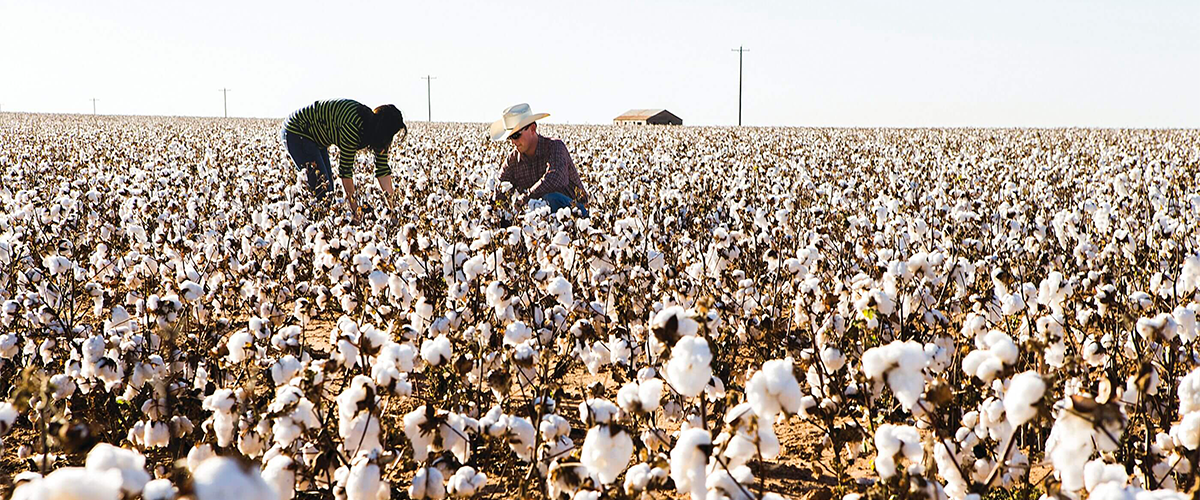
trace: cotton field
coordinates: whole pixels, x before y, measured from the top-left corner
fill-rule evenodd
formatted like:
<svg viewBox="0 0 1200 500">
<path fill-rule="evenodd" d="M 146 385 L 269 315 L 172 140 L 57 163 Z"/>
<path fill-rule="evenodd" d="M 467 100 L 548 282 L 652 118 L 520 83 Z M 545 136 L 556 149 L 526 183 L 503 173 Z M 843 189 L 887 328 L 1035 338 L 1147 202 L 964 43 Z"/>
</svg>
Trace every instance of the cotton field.
<svg viewBox="0 0 1200 500">
<path fill-rule="evenodd" d="M 1200 331 L 1200 131 L 1032 130 L 936 130 L 547 126 L 543 132 L 566 141 L 592 198 L 590 219 L 514 202 L 517 194 L 496 181 L 498 165 L 511 146 L 487 142 L 482 124 L 416 124 L 391 153 L 399 209 L 389 211 L 360 157 L 362 222 L 354 226 L 344 205 L 322 206 L 311 198 L 283 150 L 277 120 L 88 117 L 0 114 L 0 422 L 2 495 L 18 499 L 425 499 L 466 498 L 639 499 L 1070 499 L 1137 500 L 1190 498 L 1200 472 Z"/>
</svg>

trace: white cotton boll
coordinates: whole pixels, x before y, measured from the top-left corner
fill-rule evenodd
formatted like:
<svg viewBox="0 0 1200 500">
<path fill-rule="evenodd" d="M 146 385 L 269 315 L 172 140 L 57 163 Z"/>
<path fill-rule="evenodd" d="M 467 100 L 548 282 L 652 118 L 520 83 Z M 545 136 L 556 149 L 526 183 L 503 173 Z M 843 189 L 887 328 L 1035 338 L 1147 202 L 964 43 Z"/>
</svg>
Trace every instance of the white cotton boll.
<svg viewBox="0 0 1200 500">
<path fill-rule="evenodd" d="M 1155 342 L 1169 341 L 1173 340 L 1178 332 L 1178 326 L 1171 314 L 1166 313 L 1162 313 L 1152 318 L 1141 318 L 1137 320 L 1136 329 L 1140 336 L 1145 340 Z"/>
<path fill-rule="evenodd" d="M 373 295 L 378 296 L 382 295 L 385 290 L 387 290 L 389 282 L 389 275 L 379 270 L 374 270 L 367 277 Z"/>
<path fill-rule="evenodd" d="M 924 391 L 924 377 L 922 370 L 929 362 L 922 344 L 912 341 L 903 342 L 894 341 L 887 345 L 870 349 L 863 354 L 862 362 L 864 373 L 869 378 L 877 380 L 885 380 L 891 388 L 897 399 L 906 410 L 911 410 Z"/>
<path fill-rule="evenodd" d="M 353 256 L 352 263 L 353 269 L 359 274 L 367 274 L 375 268 L 374 264 L 370 256 L 361 253 Z"/>
<path fill-rule="evenodd" d="M 799 412 L 802 404 L 803 395 L 793 372 L 794 361 L 790 356 L 782 360 L 772 360 L 764 363 L 762 369 L 754 374 L 746 387 L 747 399 L 756 414 L 766 422 L 773 423 L 781 411 L 790 414 L 795 414 Z"/>
<path fill-rule="evenodd" d="M 457 498 L 464 498 L 473 496 L 486 484 L 487 478 L 485 474 L 481 472 L 477 472 L 473 467 L 467 466 L 462 466 L 447 480 L 447 493 L 451 496 Z"/>
<path fill-rule="evenodd" d="M 1184 344 L 1188 344 L 1196 339 L 1200 329 L 1197 324 L 1197 311 L 1200 311 L 1200 304 L 1192 303 L 1185 307 L 1181 306 L 1176 308 L 1173 312 L 1173 318 L 1178 326 L 1178 335 Z"/>
<path fill-rule="evenodd" d="M 626 473 L 626 478 L 623 484 L 623 488 L 626 494 L 632 497 L 646 490 L 652 480 L 660 484 L 666 481 L 667 471 L 661 468 L 653 467 L 647 463 L 639 463 L 628 469 Z"/>
<path fill-rule="evenodd" d="M 828 373 L 833 373 L 838 371 L 845 365 L 846 359 L 845 355 L 838 349 L 834 347 L 827 346 L 820 351 L 820 357 L 823 365 Z"/>
<path fill-rule="evenodd" d="M 212 444 L 205 443 L 194 445 L 189 451 L 186 457 L 186 466 L 190 474 L 194 474 L 202 463 L 212 457 L 216 456 L 212 448 Z"/>
<path fill-rule="evenodd" d="M 1019 426 L 1027 422 L 1036 416 L 1038 410 L 1034 405 L 1042 399 L 1046 386 L 1040 375 L 1034 371 L 1028 371 L 1014 376 L 1004 396 L 1003 402 L 1006 415 L 1013 427 Z"/>
<path fill-rule="evenodd" d="M 156 479 L 146 483 L 145 487 L 143 488 L 142 495 L 143 500 L 174 500 L 177 496 L 178 492 L 174 485 L 167 479 Z"/>
<path fill-rule="evenodd" d="M 445 498 L 446 492 L 442 473 L 437 468 L 421 467 L 415 474 L 408 492 L 410 498 L 414 500 L 421 500 L 425 499 L 434 500 L 441 500 Z"/>
<path fill-rule="evenodd" d="M 203 286 L 193 281 L 187 280 L 179 285 L 180 289 L 181 299 L 186 302 L 194 302 L 204 296 Z"/>
<path fill-rule="evenodd" d="M 364 452 L 358 453 L 352 463 L 345 481 L 346 500 L 376 500 L 380 495 L 382 487 L 387 491 L 388 486 L 380 479 L 380 468 L 376 461 L 374 452 Z"/>
<path fill-rule="evenodd" d="M 597 424 L 607 424 L 619 413 L 619 407 L 606 399 L 587 399 L 579 404 L 579 408 L 580 420 L 588 425 Z"/>
<path fill-rule="evenodd" d="M 634 449 L 632 440 L 628 433 L 609 425 L 598 425 L 589 429 L 581 450 L 580 460 L 588 470 L 599 478 L 601 483 L 606 485 L 612 483 L 625 469 L 632 457 Z"/>
<path fill-rule="evenodd" d="M 1193 370 L 1180 380 L 1178 389 L 1177 391 L 1180 403 L 1179 414 L 1182 416 L 1194 412 L 1200 411 L 1200 367 Z"/>
<path fill-rule="evenodd" d="M 279 500 L 290 500 L 294 497 L 295 483 L 295 467 L 293 459 L 285 455 L 276 455 L 266 462 L 263 468 L 262 476 L 264 480 L 276 493 L 275 498 Z"/>
<path fill-rule="evenodd" d="M 279 359 L 271 366 L 270 373 L 273 381 L 276 387 L 281 386 L 285 384 L 298 374 L 303 367 L 302 363 L 293 356 L 289 354 Z"/>
<path fill-rule="evenodd" d="M 521 344 L 532 337 L 533 331 L 524 322 L 518 321 L 509 325 L 505 330 L 503 343 L 507 346 L 513 346 Z"/>
<path fill-rule="evenodd" d="M 427 363 L 432 366 L 438 366 L 450 360 L 453 354 L 453 348 L 448 338 L 443 334 L 431 340 L 427 340 L 422 343 L 420 350 L 421 358 Z"/>
<path fill-rule="evenodd" d="M 143 441 L 144 446 L 148 448 L 155 448 L 166 447 L 169 443 L 171 437 L 169 423 L 156 421 L 146 424 L 145 433 Z"/>
<path fill-rule="evenodd" d="M 561 276 L 551 280 L 546 289 L 547 293 L 556 297 L 557 302 L 565 308 L 570 310 L 574 304 L 572 283 Z"/>
<path fill-rule="evenodd" d="M 145 468 L 145 457 L 137 451 L 120 448 L 107 443 L 99 443 L 88 453 L 85 463 L 86 470 L 97 473 L 113 470 L 120 471 L 122 480 L 121 489 L 129 495 L 137 495 L 151 479 Z"/>
<path fill-rule="evenodd" d="M 701 428 L 692 428 L 681 431 L 675 446 L 670 452 L 670 476 L 674 480 L 677 490 L 681 494 L 690 494 L 692 500 L 702 500 L 706 497 L 705 490 L 706 481 L 705 466 L 708 461 L 708 457 L 699 447 L 712 444 L 709 432 Z"/>
<path fill-rule="evenodd" d="M 5 401 L 6 402 L 0 402 L 0 436 L 6 435 L 12 428 L 19 414 L 13 405 L 9 402 Z"/>
<path fill-rule="evenodd" d="M 1096 487 L 1104 483 L 1113 482 L 1124 486 L 1128 480 L 1128 476 L 1123 465 L 1117 464 L 1107 464 L 1102 460 L 1097 459 L 1088 462 L 1084 467 L 1084 478 L 1086 490 L 1090 492 L 1095 491 Z"/>
<path fill-rule="evenodd" d="M 1179 424 L 1174 424 L 1170 430 L 1170 436 L 1180 445 L 1190 450 L 1194 450 L 1200 447 L 1200 412 L 1192 412 L 1183 416 Z"/>
<path fill-rule="evenodd" d="M 896 473 L 896 454 L 900 454 L 912 464 L 920 464 L 924 454 L 919 431 L 911 426 L 900 426 L 889 424 L 884 424 L 877 429 L 875 435 L 875 442 L 878 452 L 875 462 L 876 470 L 885 481 Z"/>
<path fill-rule="evenodd" d="M 72 270 L 73 264 L 70 260 L 61 256 L 55 255 L 46 257 L 43 260 L 43 266 L 47 268 L 50 274 L 54 276 L 65 273 Z"/>
<path fill-rule="evenodd" d="M 231 363 L 240 363 L 246 359 L 253 350 L 248 348 L 253 338 L 251 334 L 248 330 L 239 330 L 231 335 L 227 341 L 226 346 L 229 352 L 226 358 Z"/>
<path fill-rule="evenodd" d="M 1102 450 L 1115 450 L 1115 439 L 1119 439 L 1123 432 L 1122 422 L 1104 422 L 1104 429 L 1097 429 L 1093 422 L 1068 409 L 1060 412 L 1045 444 L 1045 455 L 1058 474 L 1064 490 L 1074 492 L 1084 487 L 1084 466 L 1098 447 Z"/>
<path fill-rule="evenodd" d="M 487 271 L 487 266 L 486 255 L 475 255 L 463 263 L 463 272 L 467 281 L 475 281 L 478 277 Z"/>
<path fill-rule="evenodd" d="M 699 330 L 699 323 L 689 317 L 684 309 L 678 306 L 672 306 L 665 308 L 654 315 L 650 323 L 651 329 L 666 329 L 674 323 L 675 327 L 674 335 L 680 337 L 695 336 Z"/>
<path fill-rule="evenodd" d="M 1200 255 L 1191 255 L 1185 259 L 1182 267 L 1180 276 L 1177 282 L 1180 297 L 1186 297 L 1193 293 L 1200 288 Z"/>
<path fill-rule="evenodd" d="M 205 398 L 202 402 L 202 408 L 212 412 L 211 420 L 213 429 L 216 435 L 219 447 L 227 447 L 232 443 L 236 426 L 236 418 L 231 412 L 237 401 L 231 389 L 217 389 L 214 393 Z"/>
<path fill-rule="evenodd" d="M 712 355 L 706 339 L 702 337 L 688 336 L 680 339 L 672 350 L 670 359 L 667 364 L 666 374 L 672 387 L 686 397 L 694 397 L 704 390 L 712 375 L 711 361 Z"/>
<path fill-rule="evenodd" d="M 114 469 L 103 472 L 93 472 L 80 467 L 65 467 L 53 471 L 44 477 L 35 477 L 14 489 L 11 500 L 118 500 L 122 498 L 121 489 L 122 481 L 120 472 Z"/>
<path fill-rule="evenodd" d="M 659 379 L 651 379 L 640 383 L 630 382 L 624 385 L 618 392 L 618 405 L 627 412 L 635 413 L 644 412 L 652 412 L 658 408 L 664 386 L 663 381 Z"/>
<path fill-rule="evenodd" d="M 1005 365 L 1010 365 L 1016 361 L 1019 351 L 1012 339 L 1005 333 L 998 330 L 992 330 L 982 338 L 982 348 L 971 351 L 963 360 L 962 365 L 964 371 L 967 375 L 976 377 L 989 384 L 1003 369 Z"/>
<path fill-rule="evenodd" d="M 262 478 L 258 471 L 239 462 L 235 459 L 223 457 L 212 457 L 200 464 L 192 476 L 196 500 L 258 500 L 276 498 L 276 492 Z"/>
</svg>

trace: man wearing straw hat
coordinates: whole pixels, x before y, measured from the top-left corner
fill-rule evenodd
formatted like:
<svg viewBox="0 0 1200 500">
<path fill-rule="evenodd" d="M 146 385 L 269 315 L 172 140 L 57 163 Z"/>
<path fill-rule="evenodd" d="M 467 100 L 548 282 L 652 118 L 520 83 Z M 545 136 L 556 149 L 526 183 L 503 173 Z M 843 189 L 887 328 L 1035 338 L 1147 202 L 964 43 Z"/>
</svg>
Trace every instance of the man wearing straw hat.
<svg viewBox="0 0 1200 500">
<path fill-rule="evenodd" d="M 583 216 L 587 216 L 586 204 L 589 198 L 565 144 L 560 140 L 542 136 L 538 133 L 536 121 L 549 116 L 547 113 L 532 113 L 528 104 L 523 103 L 506 108 L 501 119 L 491 124 L 489 134 L 492 141 L 509 141 L 515 149 L 506 159 L 501 170 L 500 181 L 510 183 L 523 194 L 518 201 L 522 203 L 535 199 L 544 200 L 554 212 L 565 207 L 577 207 Z"/>
</svg>

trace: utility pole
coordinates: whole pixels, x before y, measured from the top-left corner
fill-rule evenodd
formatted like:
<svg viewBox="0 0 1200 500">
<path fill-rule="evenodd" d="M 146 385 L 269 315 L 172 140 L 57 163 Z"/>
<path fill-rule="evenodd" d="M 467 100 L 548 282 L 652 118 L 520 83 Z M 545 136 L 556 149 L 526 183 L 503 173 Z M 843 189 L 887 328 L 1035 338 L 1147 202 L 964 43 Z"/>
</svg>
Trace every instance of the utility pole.
<svg viewBox="0 0 1200 500">
<path fill-rule="evenodd" d="M 90 99 L 93 105 L 93 114 L 95 117 L 96 113 L 96 103 L 98 99 L 94 98 L 92 98 Z"/>
<path fill-rule="evenodd" d="M 738 126 L 742 126 L 742 83 L 743 53 L 749 51 L 741 46 L 739 48 L 730 50 L 739 53 L 739 84 L 738 107 Z"/>
<path fill-rule="evenodd" d="M 228 119 L 227 104 L 227 92 L 232 89 L 224 88 L 223 88 L 219 91 L 223 92 L 224 100 L 223 98 L 224 104 L 224 117 Z"/>
<path fill-rule="evenodd" d="M 427 110 L 428 114 L 427 121 L 431 121 L 431 80 L 437 78 L 430 75 L 425 76 L 420 78 L 427 80 Z"/>
</svg>

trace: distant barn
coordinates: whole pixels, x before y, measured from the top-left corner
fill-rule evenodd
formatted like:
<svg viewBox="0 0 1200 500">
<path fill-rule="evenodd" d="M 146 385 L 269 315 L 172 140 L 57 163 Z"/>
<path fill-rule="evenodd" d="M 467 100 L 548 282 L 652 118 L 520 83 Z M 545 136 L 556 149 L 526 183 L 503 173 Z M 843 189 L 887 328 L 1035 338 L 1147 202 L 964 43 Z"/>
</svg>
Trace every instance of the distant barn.
<svg viewBox="0 0 1200 500">
<path fill-rule="evenodd" d="M 682 119 L 670 112 L 664 109 L 634 109 L 626 112 L 613 120 L 614 125 L 644 125 L 648 124 L 657 125 L 683 125 Z"/>
</svg>

